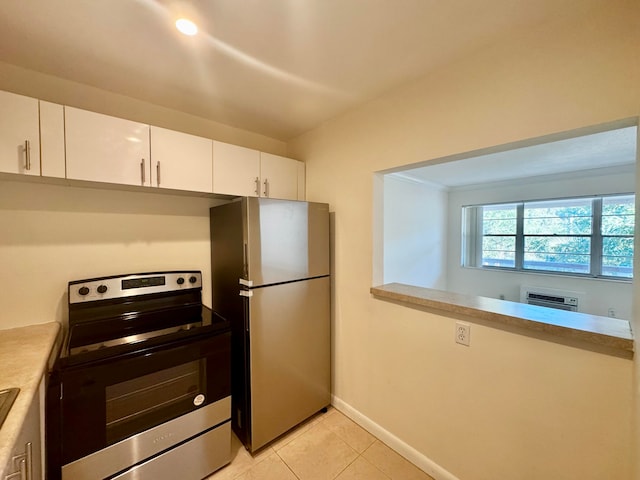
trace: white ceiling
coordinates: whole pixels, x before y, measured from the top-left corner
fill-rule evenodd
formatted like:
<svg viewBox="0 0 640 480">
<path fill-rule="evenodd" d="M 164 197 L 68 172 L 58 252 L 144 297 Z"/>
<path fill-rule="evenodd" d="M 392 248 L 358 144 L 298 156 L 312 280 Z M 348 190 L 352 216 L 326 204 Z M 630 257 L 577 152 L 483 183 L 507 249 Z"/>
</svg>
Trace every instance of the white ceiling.
<svg viewBox="0 0 640 480">
<path fill-rule="evenodd" d="M 355 106 L 415 78 L 444 63 L 473 52 L 515 30 L 565 14 L 577 14 L 607 0 L 213 0 L 205 1 L 149 0 L 2 0 L 0 11 L 0 61 L 101 88 L 283 140 L 290 139 Z M 176 18 L 185 13 L 198 23 L 201 33 L 195 37 L 181 36 L 172 25 Z"/>
<path fill-rule="evenodd" d="M 409 168 L 392 174 L 445 188 L 453 188 L 526 178 L 563 174 L 580 171 L 581 172 L 599 169 L 629 166 L 634 167 L 636 160 L 637 127 L 633 126 L 518 148 L 509 149 L 495 153 L 476 155 L 471 154 L 465 159 L 414 168 Z"/>
</svg>

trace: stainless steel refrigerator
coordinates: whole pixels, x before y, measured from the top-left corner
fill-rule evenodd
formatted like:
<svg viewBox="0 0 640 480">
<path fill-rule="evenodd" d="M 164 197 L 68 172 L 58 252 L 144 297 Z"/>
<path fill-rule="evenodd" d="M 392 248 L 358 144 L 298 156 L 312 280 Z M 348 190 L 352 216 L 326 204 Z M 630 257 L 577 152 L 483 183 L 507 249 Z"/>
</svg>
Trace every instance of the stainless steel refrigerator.
<svg viewBox="0 0 640 480">
<path fill-rule="evenodd" d="M 248 197 L 210 209 L 213 309 L 231 321 L 232 329 L 232 427 L 247 449 L 253 452 L 330 404 L 330 273 L 329 250 L 329 213 L 328 204 Z"/>
</svg>

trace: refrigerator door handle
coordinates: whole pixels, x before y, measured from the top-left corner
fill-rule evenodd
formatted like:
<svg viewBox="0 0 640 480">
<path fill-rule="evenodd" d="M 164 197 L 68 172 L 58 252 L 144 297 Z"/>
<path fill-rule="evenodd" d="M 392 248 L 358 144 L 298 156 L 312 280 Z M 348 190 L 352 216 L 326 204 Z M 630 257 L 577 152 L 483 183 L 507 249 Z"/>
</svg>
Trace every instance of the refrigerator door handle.
<svg viewBox="0 0 640 480">
<path fill-rule="evenodd" d="M 248 244 L 244 242 L 243 249 L 243 273 L 246 278 L 248 275 Z"/>
<path fill-rule="evenodd" d="M 249 298 L 253 296 L 253 291 L 249 290 L 240 290 L 239 293 L 240 296 Z"/>
<path fill-rule="evenodd" d="M 242 278 L 239 279 L 239 284 L 247 287 L 251 287 L 253 286 L 253 282 L 250 280 L 246 280 Z"/>
</svg>

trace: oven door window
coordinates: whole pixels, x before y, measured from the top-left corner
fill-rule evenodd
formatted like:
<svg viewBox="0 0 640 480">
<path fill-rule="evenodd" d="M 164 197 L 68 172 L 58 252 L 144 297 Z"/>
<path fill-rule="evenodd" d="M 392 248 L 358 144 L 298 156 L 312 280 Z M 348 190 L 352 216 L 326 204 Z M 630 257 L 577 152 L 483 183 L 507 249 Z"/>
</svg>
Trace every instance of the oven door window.
<svg viewBox="0 0 640 480">
<path fill-rule="evenodd" d="M 177 406 L 187 403 L 197 404 L 199 400 L 198 396 L 205 392 L 206 362 L 200 359 L 155 372 L 106 387 L 106 438 L 107 444 L 111 444 L 138 432 L 146 426 L 157 424 L 167 419 L 167 413 L 174 411 Z"/>
</svg>

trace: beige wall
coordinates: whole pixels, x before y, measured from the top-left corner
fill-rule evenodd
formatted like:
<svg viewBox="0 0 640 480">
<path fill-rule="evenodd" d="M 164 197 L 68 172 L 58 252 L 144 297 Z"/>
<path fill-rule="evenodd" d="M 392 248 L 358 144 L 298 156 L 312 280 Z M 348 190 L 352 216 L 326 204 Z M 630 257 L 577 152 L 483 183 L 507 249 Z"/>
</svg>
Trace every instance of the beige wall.
<svg viewBox="0 0 640 480">
<path fill-rule="evenodd" d="M 629 479 L 639 454 L 632 444 L 632 404 L 639 405 L 633 394 L 633 362 L 471 323 L 471 347 L 454 344 L 454 318 L 376 300 L 369 293 L 372 275 L 373 172 L 389 168 L 640 115 L 640 71 L 638 61 L 640 2 L 608 1 L 606 7 L 586 15 L 557 18 L 532 30 L 517 32 L 492 47 L 445 66 L 423 78 L 387 94 L 290 142 L 290 154 L 307 162 L 307 199 L 327 201 L 335 213 L 334 290 L 334 394 L 338 399 L 400 439 L 442 469 L 463 480 L 528 479 Z"/>
<path fill-rule="evenodd" d="M 203 271 L 203 302 L 211 307 L 210 278 L 209 207 L 216 202 L 209 199 L 109 190 L 103 190 L 0 180 L 0 306 L 0 329 L 54 321 L 64 322 L 67 317 L 67 283 L 72 280 L 119 274 L 181 269 L 194 269 Z"/>
</svg>

